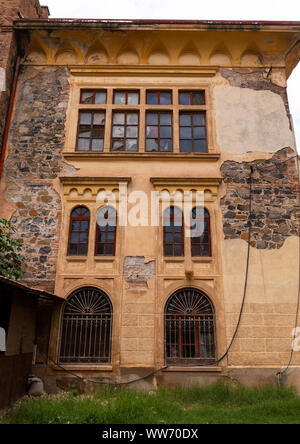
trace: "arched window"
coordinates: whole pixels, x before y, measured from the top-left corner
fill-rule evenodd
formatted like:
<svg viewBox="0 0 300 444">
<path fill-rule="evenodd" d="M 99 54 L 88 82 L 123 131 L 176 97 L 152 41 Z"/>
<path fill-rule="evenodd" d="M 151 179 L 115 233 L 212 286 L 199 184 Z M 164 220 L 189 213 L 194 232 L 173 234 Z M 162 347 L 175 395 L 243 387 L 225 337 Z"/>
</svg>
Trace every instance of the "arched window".
<svg viewBox="0 0 300 444">
<path fill-rule="evenodd" d="M 171 257 L 184 256 L 184 230 L 183 215 L 181 210 L 177 207 L 171 206 L 164 211 L 163 221 L 164 229 L 164 255 Z"/>
<path fill-rule="evenodd" d="M 215 361 L 216 348 L 215 337 L 215 318 L 213 305 L 207 296 L 199 290 L 191 288 L 186 288 L 177 291 L 171 296 L 166 305 L 165 312 L 165 344 L 166 362 L 172 364 L 186 364 L 209 363 Z"/>
<path fill-rule="evenodd" d="M 212 253 L 211 248 L 211 235 L 210 220 L 210 216 L 209 212 L 205 209 L 200 207 L 197 207 L 192 210 L 191 235 L 191 251 L 192 257 L 211 257 Z"/>
<path fill-rule="evenodd" d="M 85 207 L 77 207 L 72 211 L 70 221 L 69 241 L 68 252 L 69 255 L 87 255 L 88 249 L 89 228 L 90 218 L 90 214 L 89 210 Z"/>
<path fill-rule="evenodd" d="M 96 235 L 95 255 L 115 256 L 116 250 L 116 238 L 117 218 L 117 214 L 114 208 L 106 206 L 99 209 L 97 214 Z"/>
<path fill-rule="evenodd" d="M 67 300 L 64 308 L 62 322 L 59 359 L 61 363 L 109 363 L 111 355 L 112 320 L 113 316 L 112 305 L 107 295 L 101 290 L 94 288 L 83 288 L 74 292 Z"/>
</svg>

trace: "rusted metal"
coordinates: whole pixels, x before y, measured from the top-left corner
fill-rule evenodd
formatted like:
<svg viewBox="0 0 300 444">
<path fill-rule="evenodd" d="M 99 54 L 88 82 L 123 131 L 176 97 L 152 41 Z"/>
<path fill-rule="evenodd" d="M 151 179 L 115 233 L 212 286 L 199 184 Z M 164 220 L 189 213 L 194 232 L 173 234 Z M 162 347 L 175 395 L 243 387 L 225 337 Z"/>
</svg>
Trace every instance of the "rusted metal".
<svg viewBox="0 0 300 444">
<path fill-rule="evenodd" d="M 11 356 L 0 355 L 0 410 L 4 409 L 10 406 L 19 399 L 26 393 L 28 376 L 31 374 L 32 368 L 32 353 L 25 353 L 27 354 L 22 354 Z"/>
</svg>

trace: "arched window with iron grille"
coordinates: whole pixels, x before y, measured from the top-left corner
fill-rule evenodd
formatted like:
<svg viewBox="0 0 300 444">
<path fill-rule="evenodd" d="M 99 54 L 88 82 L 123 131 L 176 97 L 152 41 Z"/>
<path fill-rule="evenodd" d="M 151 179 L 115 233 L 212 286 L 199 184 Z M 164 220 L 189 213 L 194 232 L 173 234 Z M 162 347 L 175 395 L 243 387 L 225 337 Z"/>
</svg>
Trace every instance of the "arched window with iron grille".
<svg viewBox="0 0 300 444">
<path fill-rule="evenodd" d="M 184 230 L 183 215 L 181 210 L 177 207 L 171 206 L 165 210 L 163 216 L 164 256 L 169 257 L 177 257 L 184 256 Z"/>
<path fill-rule="evenodd" d="M 85 207 L 81 206 L 77 207 L 72 211 L 70 219 L 69 239 L 68 250 L 68 255 L 81 255 L 86 256 L 88 251 L 89 228 L 90 220 L 90 211 Z"/>
<path fill-rule="evenodd" d="M 105 206 L 100 208 L 97 214 L 96 232 L 95 255 L 98 256 L 100 255 L 105 256 L 115 256 L 116 252 L 116 245 L 117 223 L 117 214 L 115 209 L 109 206 Z"/>
<path fill-rule="evenodd" d="M 210 300 L 202 291 L 192 288 L 185 288 L 177 291 L 170 297 L 166 305 L 165 312 L 165 345 L 166 363 L 176 365 L 207 363 L 211 363 L 215 361 L 216 357 L 215 315 L 213 306 Z"/>
<path fill-rule="evenodd" d="M 192 257 L 211 257 L 212 253 L 211 242 L 211 237 L 210 216 L 209 212 L 204 208 L 199 207 L 195 207 L 192 211 L 191 218 L 191 251 Z"/>
<path fill-rule="evenodd" d="M 63 311 L 60 344 L 59 361 L 62 363 L 110 363 L 111 357 L 111 348 L 112 328 L 113 312 L 112 305 L 109 298 L 103 291 L 90 287 L 77 290 L 70 295 L 65 304 Z"/>
</svg>

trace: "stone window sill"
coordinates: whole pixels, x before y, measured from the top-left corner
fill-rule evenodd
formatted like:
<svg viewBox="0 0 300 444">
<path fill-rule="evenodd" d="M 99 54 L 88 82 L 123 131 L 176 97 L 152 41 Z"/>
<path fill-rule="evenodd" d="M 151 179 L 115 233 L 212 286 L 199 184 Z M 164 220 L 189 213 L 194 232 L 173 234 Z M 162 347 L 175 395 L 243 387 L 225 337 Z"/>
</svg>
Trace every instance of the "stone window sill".
<svg viewBox="0 0 300 444">
<path fill-rule="evenodd" d="M 112 264 L 115 260 L 115 257 L 105 256 L 95 256 L 94 259 L 97 262 L 112 262 Z"/>
<path fill-rule="evenodd" d="M 185 261 L 185 257 L 174 257 L 166 258 L 165 256 L 164 261 L 167 263 L 183 263 Z"/>
<path fill-rule="evenodd" d="M 67 256 L 66 260 L 69 262 L 85 262 L 87 261 L 87 257 L 83 256 Z"/>
<path fill-rule="evenodd" d="M 109 365 L 92 365 L 94 364 L 88 365 L 84 365 L 80 364 L 76 365 L 77 364 L 61 364 L 62 367 L 67 370 L 74 371 L 105 371 L 109 372 L 113 371 L 113 367 Z M 54 366 L 57 370 L 61 370 L 62 369 L 58 366 Z"/>
<path fill-rule="evenodd" d="M 170 366 L 163 370 L 165 372 L 220 372 L 223 370 L 219 367 L 215 366 L 189 366 L 191 367 L 185 366 Z"/>
<path fill-rule="evenodd" d="M 63 157 L 67 160 L 101 160 L 108 159 L 106 160 L 117 159 L 127 159 L 148 160 L 160 158 L 171 158 L 180 160 L 197 159 L 202 159 L 203 161 L 216 162 L 220 159 L 220 154 L 216 153 L 174 153 L 152 153 L 138 152 L 134 153 L 130 152 L 113 152 L 115 153 L 107 152 L 101 152 L 97 153 L 93 152 L 69 152 L 63 152 Z"/>
<path fill-rule="evenodd" d="M 193 257 L 192 260 L 193 262 L 198 263 L 211 263 L 213 262 L 213 258 L 211 257 Z"/>
</svg>

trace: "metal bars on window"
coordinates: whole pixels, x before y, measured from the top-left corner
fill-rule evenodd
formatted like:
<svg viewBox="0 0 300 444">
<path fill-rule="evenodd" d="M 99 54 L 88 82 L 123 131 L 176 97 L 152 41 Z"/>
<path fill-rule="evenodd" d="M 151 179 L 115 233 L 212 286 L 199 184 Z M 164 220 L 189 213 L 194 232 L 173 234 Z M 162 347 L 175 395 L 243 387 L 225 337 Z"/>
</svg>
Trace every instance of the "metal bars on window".
<svg viewBox="0 0 300 444">
<path fill-rule="evenodd" d="M 111 303 L 107 295 L 99 289 L 93 288 L 84 288 L 74 292 L 68 299 L 65 305 L 63 314 L 60 343 L 59 362 L 64 363 L 88 364 L 95 363 L 110 363 L 111 359 L 111 348 L 112 326 L 113 313 Z"/>
<path fill-rule="evenodd" d="M 215 361 L 216 353 L 215 317 L 213 307 L 207 296 L 199 290 L 191 288 L 187 288 L 178 291 L 170 298 L 166 306 L 165 315 L 165 344 L 166 362 L 170 364 L 185 364 L 210 363 Z"/>
</svg>

